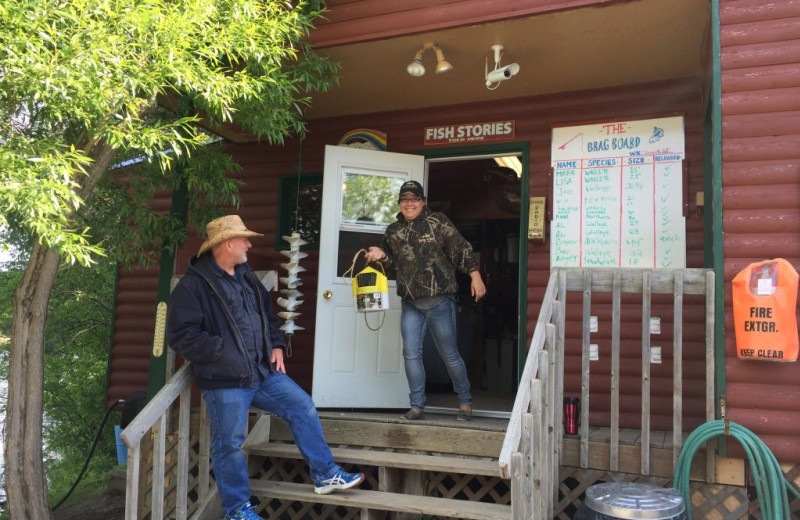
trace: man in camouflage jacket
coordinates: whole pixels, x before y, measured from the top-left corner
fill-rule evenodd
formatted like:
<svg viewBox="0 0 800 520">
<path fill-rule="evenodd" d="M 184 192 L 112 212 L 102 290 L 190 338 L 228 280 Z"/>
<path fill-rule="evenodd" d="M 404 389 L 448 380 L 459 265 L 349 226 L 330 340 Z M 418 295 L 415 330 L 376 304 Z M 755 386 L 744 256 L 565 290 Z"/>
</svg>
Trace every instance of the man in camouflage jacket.
<svg viewBox="0 0 800 520">
<path fill-rule="evenodd" d="M 455 303 L 458 290 L 456 270 L 469 275 L 471 279 L 471 294 L 478 301 L 485 295 L 486 289 L 480 275 L 478 262 L 468 241 L 463 238 L 446 215 L 431 211 L 426 205 L 422 185 L 415 181 L 408 181 L 401 186 L 399 198 L 400 211 L 395 222 L 388 226 L 380 247 L 370 247 L 365 256 L 368 262 L 378 261 L 396 274 L 398 296 L 402 297 L 401 329 L 405 370 L 409 384 L 411 409 L 402 416 L 407 420 L 423 419 L 425 404 L 425 376 L 422 355 L 422 348 L 426 327 L 430 327 L 438 351 L 444 362 L 459 400 L 458 420 L 470 420 L 472 411 L 470 386 L 465 364 L 458 351 L 456 336 Z"/>
</svg>

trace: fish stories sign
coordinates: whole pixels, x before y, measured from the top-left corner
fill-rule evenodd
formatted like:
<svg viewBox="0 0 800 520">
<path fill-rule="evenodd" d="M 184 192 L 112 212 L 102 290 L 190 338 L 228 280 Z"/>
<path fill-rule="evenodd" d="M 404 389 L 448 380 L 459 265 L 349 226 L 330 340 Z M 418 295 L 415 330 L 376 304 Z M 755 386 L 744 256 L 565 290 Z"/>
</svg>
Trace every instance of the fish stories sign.
<svg viewBox="0 0 800 520">
<path fill-rule="evenodd" d="M 424 146 L 462 144 L 475 144 L 488 142 L 515 139 L 515 120 L 510 120 L 492 122 L 434 126 L 424 128 Z"/>
</svg>

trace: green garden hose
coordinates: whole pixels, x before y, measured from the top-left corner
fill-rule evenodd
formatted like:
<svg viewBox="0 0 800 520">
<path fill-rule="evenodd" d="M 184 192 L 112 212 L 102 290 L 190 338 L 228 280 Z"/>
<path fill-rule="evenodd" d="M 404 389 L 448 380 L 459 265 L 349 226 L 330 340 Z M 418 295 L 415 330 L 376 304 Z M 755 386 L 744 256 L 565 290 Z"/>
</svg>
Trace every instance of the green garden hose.
<svg viewBox="0 0 800 520">
<path fill-rule="evenodd" d="M 800 499 L 800 494 L 785 476 L 774 455 L 760 439 L 751 431 L 736 423 L 728 422 L 729 432 L 726 432 L 726 422 L 721 420 L 715 420 L 702 425 L 692 432 L 686 440 L 676 464 L 673 486 L 683 496 L 689 520 L 691 520 L 691 502 L 689 478 L 692 460 L 697 450 L 707 441 L 717 436 L 728 435 L 737 440 L 745 450 L 753 476 L 763 520 L 787 520 L 791 517 L 787 489 Z"/>
</svg>

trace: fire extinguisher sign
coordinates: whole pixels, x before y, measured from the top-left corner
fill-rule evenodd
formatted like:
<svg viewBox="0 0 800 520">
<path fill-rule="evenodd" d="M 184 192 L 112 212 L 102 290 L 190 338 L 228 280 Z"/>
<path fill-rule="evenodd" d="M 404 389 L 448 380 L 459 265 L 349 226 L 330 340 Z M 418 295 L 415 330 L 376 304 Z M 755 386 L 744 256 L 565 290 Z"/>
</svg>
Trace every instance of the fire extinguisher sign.
<svg viewBox="0 0 800 520">
<path fill-rule="evenodd" d="M 772 259 L 751 264 L 737 274 L 732 283 L 733 308 L 737 354 L 739 358 L 786 362 L 796 361 L 798 356 L 798 334 L 796 312 L 798 285 L 798 274 L 789 262 L 784 259 Z"/>
</svg>

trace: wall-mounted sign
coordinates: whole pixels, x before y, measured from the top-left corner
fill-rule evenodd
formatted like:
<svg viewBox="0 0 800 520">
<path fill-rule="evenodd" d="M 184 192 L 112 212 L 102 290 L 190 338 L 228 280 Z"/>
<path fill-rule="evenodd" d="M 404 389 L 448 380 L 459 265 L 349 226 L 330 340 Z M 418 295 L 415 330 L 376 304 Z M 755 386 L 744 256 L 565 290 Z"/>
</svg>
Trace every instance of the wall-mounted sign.
<svg viewBox="0 0 800 520">
<path fill-rule="evenodd" d="M 732 282 L 732 297 L 735 335 L 738 357 L 742 359 L 756 359 L 772 361 L 789 362 L 796 361 L 798 357 L 798 331 L 795 313 L 798 289 L 798 274 L 790 262 L 781 258 L 752 263 L 735 276 Z"/>
<path fill-rule="evenodd" d="M 376 130 L 364 128 L 357 128 L 346 133 L 340 140 L 338 145 L 364 149 L 386 151 L 387 149 L 388 137 L 386 133 Z"/>
<path fill-rule="evenodd" d="M 539 240 L 544 242 L 545 236 L 545 197 L 530 197 L 529 204 L 529 216 L 528 239 L 533 240 Z"/>
<path fill-rule="evenodd" d="M 685 266 L 685 218 L 683 214 L 683 192 L 684 129 L 682 116 L 665 118 L 554 128 L 552 134 L 551 163 L 553 170 L 553 219 L 551 223 L 551 266 L 681 268 Z"/>
<path fill-rule="evenodd" d="M 510 120 L 481 123 L 472 123 L 453 125 L 446 125 L 426 127 L 424 131 L 424 146 L 454 144 L 472 144 L 515 139 L 515 120 Z"/>
</svg>

